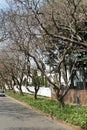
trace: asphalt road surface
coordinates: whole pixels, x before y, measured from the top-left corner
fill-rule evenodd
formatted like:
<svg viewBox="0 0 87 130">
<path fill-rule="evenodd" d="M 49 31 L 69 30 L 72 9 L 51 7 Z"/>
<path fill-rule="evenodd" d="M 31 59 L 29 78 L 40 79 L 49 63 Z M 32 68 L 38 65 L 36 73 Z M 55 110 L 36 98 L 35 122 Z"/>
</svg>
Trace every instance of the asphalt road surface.
<svg viewBox="0 0 87 130">
<path fill-rule="evenodd" d="M 0 97 L 0 130 L 71 130 L 71 129 L 64 126 L 62 124 L 55 121 L 50 118 L 47 117 L 39 113 L 34 110 L 33 111 L 30 107 L 30 109 L 27 107 L 8 97 Z"/>
</svg>

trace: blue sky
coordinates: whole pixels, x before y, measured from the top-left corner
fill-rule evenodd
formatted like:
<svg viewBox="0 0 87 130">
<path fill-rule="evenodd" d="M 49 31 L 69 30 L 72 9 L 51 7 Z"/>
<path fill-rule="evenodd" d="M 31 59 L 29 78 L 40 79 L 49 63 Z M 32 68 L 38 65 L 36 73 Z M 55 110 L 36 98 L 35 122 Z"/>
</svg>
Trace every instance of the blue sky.
<svg viewBox="0 0 87 130">
<path fill-rule="evenodd" d="M 0 9 L 5 9 L 7 5 L 6 2 L 6 0 L 0 0 Z"/>
</svg>

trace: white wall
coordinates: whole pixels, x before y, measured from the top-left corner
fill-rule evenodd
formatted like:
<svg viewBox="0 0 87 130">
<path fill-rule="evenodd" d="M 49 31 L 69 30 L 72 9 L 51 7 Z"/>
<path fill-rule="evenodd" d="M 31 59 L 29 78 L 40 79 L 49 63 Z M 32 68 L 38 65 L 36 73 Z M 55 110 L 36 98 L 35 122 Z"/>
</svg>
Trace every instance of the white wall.
<svg viewBox="0 0 87 130">
<path fill-rule="evenodd" d="M 45 87 L 40 87 L 39 92 L 38 90 L 38 95 L 47 96 L 47 97 L 51 97 L 51 88 Z M 25 86 L 22 86 L 22 91 L 25 93 L 31 93 L 29 92 L 28 91 Z M 33 87 L 28 87 L 30 90 L 34 92 L 34 87 L 32 86 Z M 18 91 L 17 87 L 15 85 L 15 90 Z"/>
</svg>

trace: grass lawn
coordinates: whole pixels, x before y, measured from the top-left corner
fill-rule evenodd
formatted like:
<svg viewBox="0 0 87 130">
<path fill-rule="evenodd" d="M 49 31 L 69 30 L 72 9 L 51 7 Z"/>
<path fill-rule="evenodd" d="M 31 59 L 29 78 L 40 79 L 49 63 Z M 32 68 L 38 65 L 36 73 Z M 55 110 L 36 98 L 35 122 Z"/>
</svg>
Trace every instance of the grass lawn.
<svg viewBox="0 0 87 130">
<path fill-rule="evenodd" d="M 7 91 L 6 94 L 18 100 L 26 103 L 42 111 L 51 115 L 52 116 L 57 117 L 55 118 L 60 119 L 69 123 L 71 123 L 71 124 L 80 126 L 82 128 L 87 129 L 87 107 L 82 106 L 66 105 L 65 108 L 61 108 L 57 101 L 56 100 L 52 100 L 42 97 L 38 97 L 37 101 L 36 99 L 35 101 L 34 97 L 28 94 L 26 94 L 23 96 L 21 96 L 17 93 L 15 94 L 9 91 Z"/>
</svg>

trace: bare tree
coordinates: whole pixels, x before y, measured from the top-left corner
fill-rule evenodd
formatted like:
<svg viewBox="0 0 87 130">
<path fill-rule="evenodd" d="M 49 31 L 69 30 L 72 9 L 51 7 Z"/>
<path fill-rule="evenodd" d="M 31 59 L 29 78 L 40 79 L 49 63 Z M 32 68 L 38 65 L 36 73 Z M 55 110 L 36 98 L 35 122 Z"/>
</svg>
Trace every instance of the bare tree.
<svg viewBox="0 0 87 130">
<path fill-rule="evenodd" d="M 81 52 L 83 51 L 87 52 L 86 37 L 87 33 L 86 32 L 86 25 L 85 23 L 84 30 L 83 32 L 82 29 L 82 25 L 79 29 L 80 24 L 85 22 L 86 18 L 86 8 L 84 7 L 84 3 L 82 3 L 82 0 L 73 0 L 69 1 L 68 0 L 60 2 L 62 1 L 60 1 L 48 2 L 41 8 L 42 9 L 38 8 L 37 3 L 34 3 L 34 7 L 36 8 L 32 8 L 33 12 L 38 23 L 39 29 L 41 36 L 43 42 L 39 42 L 42 44 L 44 44 L 43 52 L 46 54 L 47 58 L 48 64 L 52 66 L 53 70 L 51 71 L 57 73 L 58 75 L 56 79 L 56 83 L 51 82 L 51 80 L 47 77 L 50 83 L 52 84 L 55 91 L 57 100 L 64 106 L 64 98 L 68 91 L 71 85 L 71 78 L 79 61 L 78 56 L 78 49 L 80 53 Z M 70 68 L 70 75 L 68 79 L 67 78 L 67 69 Z M 38 61 L 37 65 L 40 70 L 46 75 L 46 74 L 38 64 L 39 63 Z M 64 82 L 62 86 L 61 78 L 61 74 L 62 75 Z M 71 58 L 72 64 L 68 61 L 70 61 Z M 34 56 L 33 58 L 36 60 L 36 59 Z"/>
<path fill-rule="evenodd" d="M 7 38 L 11 44 L 15 44 L 17 46 L 17 50 L 18 50 L 24 54 L 27 60 L 27 74 L 28 76 L 32 76 L 31 70 L 31 66 L 35 66 L 38 70 L 40 70 L 43 75 L 46 76 L 47 79 L 55 91 L 57 100 L 61 103 L 62 106 L 64 106 L 64 98 L 70 88 L 71 84 L 71 78 L 78 64 L 79 59 L 78 58 L 78 49 L 80 53 L 82 49 L 82 51 L 87 51 L 86 36 L 86 24 L 84 30 L 80 28 L 80 24 L 85 23 L 86 17 L 86 9 L 84 5 L 81 0 L 65 0 L 63 1 L 59 0 L 55 0 L 52 2 L 51 0 L 43 2 L 39 1 L 31 0 L 33 1 L 25 0 L 13 0 L 15 8 L 14 7 L 13 9 L 11 4 L 10 8 L 11 9 L 5 12 L 4 13 L 2 21 L 3 21 L 2 27 Z M 52 68 L 50 72 L 50 75 L 54 73 L 55 77 L 54 81 L 51 80 L 47 73 L 47 67 L 46 63 L 48 66 Z M 69 78 L 67 78 L 67 69 L 70 69 L 70 74 Z M 63 77 L 63 82 L 62 84 L 61 77 Z"/>
</svg>

